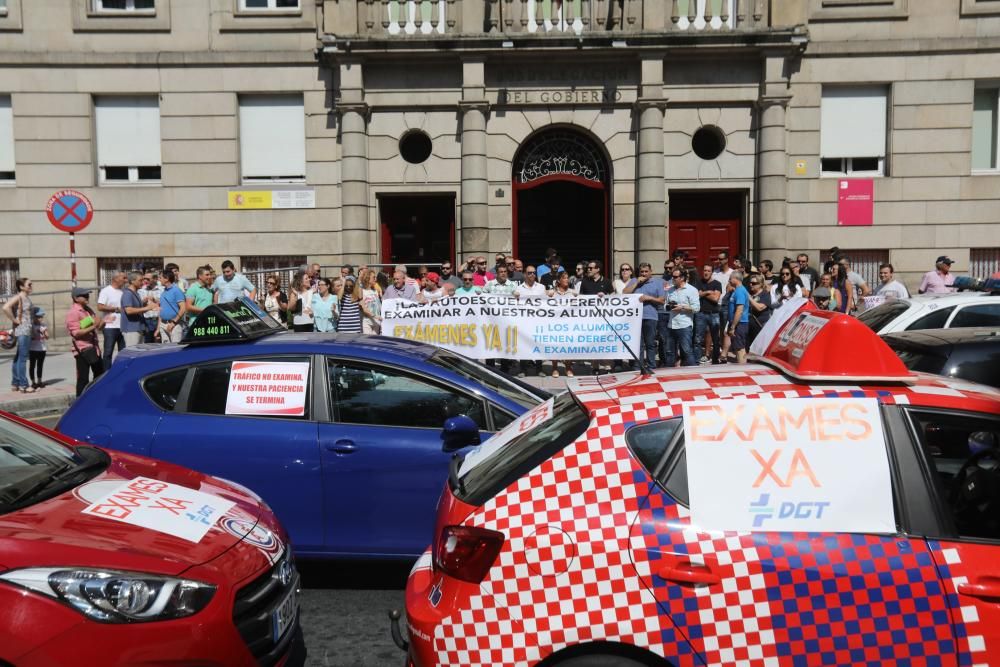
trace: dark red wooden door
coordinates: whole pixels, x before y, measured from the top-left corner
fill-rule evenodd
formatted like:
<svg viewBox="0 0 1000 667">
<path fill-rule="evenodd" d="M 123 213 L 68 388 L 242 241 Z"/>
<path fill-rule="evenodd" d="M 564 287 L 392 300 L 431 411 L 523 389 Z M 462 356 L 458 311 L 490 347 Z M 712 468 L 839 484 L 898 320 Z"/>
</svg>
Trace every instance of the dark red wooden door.
<svg viewBox="0 0 1000 667">
<path fill-rule="evenodd" d="M 719 250 L 728 250 L 731 256 L 741 254 L 740 239 L 740 219 L 704 220 L 680 220 L 670 219 L 668 229 L 670 250 L 680 249 L 688 252 L 688 267 L 699 267 L 705 263 L 712 263 Z"/>
</svg>

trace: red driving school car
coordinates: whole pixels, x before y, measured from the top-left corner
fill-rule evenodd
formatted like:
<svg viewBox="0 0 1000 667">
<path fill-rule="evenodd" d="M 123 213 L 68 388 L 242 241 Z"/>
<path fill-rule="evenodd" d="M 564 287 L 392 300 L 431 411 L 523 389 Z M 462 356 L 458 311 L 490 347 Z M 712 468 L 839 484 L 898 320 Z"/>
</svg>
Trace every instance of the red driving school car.
<svg viewBox="0 0 1000 667">
<path fill-rule="evenodd" d="M 285 533 L 265 504 L 252 492 L 237 485 L 170 464 L 90 447 L 0 412 L 0 666 L 67 665 L 301 665 L 305 657 L 298 611 L 299 580 Z"/>
<path fill-rule="evenodd" d="M 959 665 L 1000 664 L 1000 393 L 990 387 L 909 372 L 881 340 L 856 319 L 802 304 L 777 312 L 757 342 L 751 363 L 580 379 L 570 382 L 569 391 L 531 411 L 453 465 L 438 511 L 435 541 L 411 572 L 405 596 L 410 665 L 875 665 L 900 664 Z"/>
</svg>

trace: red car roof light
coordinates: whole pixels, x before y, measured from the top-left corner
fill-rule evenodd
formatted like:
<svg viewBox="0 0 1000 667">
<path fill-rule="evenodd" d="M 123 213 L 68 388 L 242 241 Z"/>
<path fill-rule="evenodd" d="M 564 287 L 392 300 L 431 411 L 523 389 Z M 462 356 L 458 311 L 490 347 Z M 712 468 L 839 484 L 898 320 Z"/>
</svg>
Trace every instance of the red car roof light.
<svg viewBox="0 0 1000 667">
<path fill-rule="evenodd" d="M 831 311 L 818 310 L 807 300 L 802 305 L 770 331 L 762 331 L 761 336 L 769 336 L 769 340 L 764 341 L 766 351 L 762 354 L 752 354 L 751 359 L 773 366 L 789 377 L 805 380 L 841 380 L 849 378 L 852 382 L 867 381 L 914 383 L 916 379 L 890 347 L 874 332 L 854 317 Z"/>
<path fill-rule="evenodd" d="M 450 525 L 443 528 L 434 552 L 434 568 L 452 577 L 471 583 L 480 583 L 489 571 L 499 554 L 505 539 L 503 534 L 496 531 L 475 527 Z"/>
</svg>

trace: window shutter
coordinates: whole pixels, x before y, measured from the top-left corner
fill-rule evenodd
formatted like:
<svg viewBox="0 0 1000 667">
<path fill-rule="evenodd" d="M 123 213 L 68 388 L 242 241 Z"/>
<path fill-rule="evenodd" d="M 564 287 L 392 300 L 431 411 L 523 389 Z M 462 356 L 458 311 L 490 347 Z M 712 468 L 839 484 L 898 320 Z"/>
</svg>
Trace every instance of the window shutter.
<svg viewBox="0 0 1000 667">
<path fill-rule="evenodd" d="M 160 120 L 158 100 L 155 96 L 102 97 L 96 100 L 96 119 L 98 166 L 161 166 L 160 135 Z"/>
<path fill-rule="evenodd" d="M 284 177 L 289 178 L 305 178 L 305 123 L 302 95 L 249 95 L 240 97 L 240 141 L 242 176 L 247 179 Z"/>
<path fill-rule="evenodd" d="M 14 145 L 12 115 L 11 96 L 0 96 L 0 172 L 15 172 Z"/>
<path fill-rule="evenodd" d="M 886 136 L 886 89 L 882 87 L 836 87 L 823 89 L 821 107 L 821 158 L 861 157 L 874 158 L 885 156 Z"/>
</svg>

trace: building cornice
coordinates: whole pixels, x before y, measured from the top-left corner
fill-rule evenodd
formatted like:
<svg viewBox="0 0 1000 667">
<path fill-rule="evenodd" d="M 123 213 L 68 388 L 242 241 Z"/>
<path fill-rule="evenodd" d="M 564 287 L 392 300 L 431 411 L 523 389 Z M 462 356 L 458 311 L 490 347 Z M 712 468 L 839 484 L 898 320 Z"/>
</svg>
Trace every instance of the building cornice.
<svg viewBox="0 0 1000 667">
<path fill-rule="evenodd" d="M 107 67 L 182 67 L 232 65 L 263 66 L 316 65 L 316 53 L 312 51 L 201 51 L 179 52 L 85 52 L 64 51 L 60 52 L 6 51 L 0 50 L 0 66 L 64 67 L 68 66 Z"/>
</svg>

